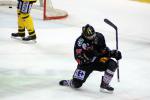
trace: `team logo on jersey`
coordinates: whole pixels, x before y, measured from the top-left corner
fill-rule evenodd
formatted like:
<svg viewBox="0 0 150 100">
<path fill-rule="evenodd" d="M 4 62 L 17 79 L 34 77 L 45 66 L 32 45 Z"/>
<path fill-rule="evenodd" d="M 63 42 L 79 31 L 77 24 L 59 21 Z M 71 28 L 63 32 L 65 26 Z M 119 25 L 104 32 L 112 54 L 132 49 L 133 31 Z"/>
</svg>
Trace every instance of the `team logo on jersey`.
<svg viewBox="0 0 150 100">
<path fill-rule="evenodd" d="M 80 54 L 82 51 L 82 49 L 76 49 L 76 54 Z"/>
<path fill-rule="evenodd" d="M 80 38 L 77 43 L 78 46 L 81 47 L 83 43 L 84 39 L 82 38 Z"/>
<path fill-rule="evenodd" d="M 87 47 L 87 44 L 83 43 L 82 46 L 82 47 L 85 51 Z"/>
</svg>

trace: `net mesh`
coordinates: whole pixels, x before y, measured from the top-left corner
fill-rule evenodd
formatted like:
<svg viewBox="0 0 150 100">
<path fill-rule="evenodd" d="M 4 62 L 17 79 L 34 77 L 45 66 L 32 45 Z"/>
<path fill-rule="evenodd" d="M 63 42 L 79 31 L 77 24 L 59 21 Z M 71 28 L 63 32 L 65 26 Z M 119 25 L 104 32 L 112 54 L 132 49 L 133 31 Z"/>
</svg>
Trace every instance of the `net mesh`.
<svg viewBox="0 0 150 100">
<path fill-rule="evenodd" d="M 54 8 L 52 4 L 51 0 L 38 0 L 33 6 L 34 9 L 38 9 L 39 11 L 39 9 L 43 11 L 43 19 L 45 20 L 49 20 L 58 19 L 65 18 L 69 15 L 68 14 L 66 11 L 59 9 Z M 0 0 L 0 6 L 9 6 L 10 7 L 18 5 L 17 4 L 17 0 Z"/>
</svg>

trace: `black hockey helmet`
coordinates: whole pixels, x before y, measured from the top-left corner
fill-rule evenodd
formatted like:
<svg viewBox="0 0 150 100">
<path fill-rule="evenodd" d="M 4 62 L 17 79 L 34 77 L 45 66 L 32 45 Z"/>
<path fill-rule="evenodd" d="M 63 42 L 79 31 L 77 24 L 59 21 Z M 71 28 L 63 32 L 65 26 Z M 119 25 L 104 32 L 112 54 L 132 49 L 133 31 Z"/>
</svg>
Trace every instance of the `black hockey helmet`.
<svg viewBox="0 0 150 100">
<path fill-rule="evenodd" d="M 93 27 L 94 26 L 92 26 L 88 24 L 86 24 L 86 25 L 82 27 L 82 35 L 86 38 L 91 40 L 91 39 L 95 37 L 96 33 Z"/>
<path fill-rule="evenodd" d="M 86 25 L 82 27 L 82 35 L 86 37 L 89 37 L 94 35 L 95 34 L 95 30 L 94 29 L 91 25 L 87 24 Z"/>
</svg>

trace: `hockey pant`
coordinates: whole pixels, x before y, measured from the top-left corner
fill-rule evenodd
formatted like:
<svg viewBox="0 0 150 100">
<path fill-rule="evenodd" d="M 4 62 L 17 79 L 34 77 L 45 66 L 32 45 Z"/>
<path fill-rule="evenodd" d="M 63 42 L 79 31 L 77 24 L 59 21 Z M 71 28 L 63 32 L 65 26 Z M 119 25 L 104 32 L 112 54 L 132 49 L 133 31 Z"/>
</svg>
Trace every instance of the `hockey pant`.
<svg viewBox="0 0 150 100">
<path fill-rule="evenodd" d="M 33 21 L 32 16 L 31 18 L 30 14 L 27 14 L 21 13 L 19 14 L 18 15 L 18 33 L 21 35 L 25 36 L 25 28 L 26 28 L 29 34 L 29 36 L 37 35 L 35 33 Z"/>
<path fill-rule="evenodd" d="M 28 1 L 26 2 L 22 1 L 18 1 L 17 9 L 18 19 L 18 33 L 23 36 L 25 35 L 25 30 L 26 28 L 29 34 L 29 36 L 34 36 L 35 34 L 34 26 L 32 17 L 30 15 L 30 11 L 32 7 L 33 3 L 33 2 Z"/>
<path fill-rule="evenodd" d="M 109 84 L 114 74 L 114 73 L 118 66 L 116 62 L 114 60 L 110 59 L 109 60 L 106 64 L 101 63 L 97 63 L 92 66 L 82 66 L 78 65 L 77 68 L 74 73 L 73 78 L 70 82 L 71 87 L 76 88 L 80 88 L 82 85 L 93 71 L 104 71 L 104 75 L 103 79 L 104 79 L 103 81 L 107 84 Z"/>
</svg>

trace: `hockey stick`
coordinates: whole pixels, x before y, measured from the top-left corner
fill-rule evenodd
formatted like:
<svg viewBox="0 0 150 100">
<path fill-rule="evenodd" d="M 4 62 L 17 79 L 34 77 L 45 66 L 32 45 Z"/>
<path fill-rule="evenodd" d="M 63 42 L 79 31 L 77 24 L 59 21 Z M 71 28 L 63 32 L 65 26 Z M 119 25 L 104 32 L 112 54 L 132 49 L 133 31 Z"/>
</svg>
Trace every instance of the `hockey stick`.
<svg viewBox="0 0 150 100">
<path fill-rule="evenodd" d="M 115 29 L 116 33 L 116 49 L 118 52 L 118 30 L 117 26 L 113 24 L 110 20 L 106 19 L 104 19 L 104 22 L 111 26 Z M 117 70 L 117 74 L 118 82 L 120 82 L 119 67 L 119 61 L 117 60 L 118 67 Z"/>
</svg>

